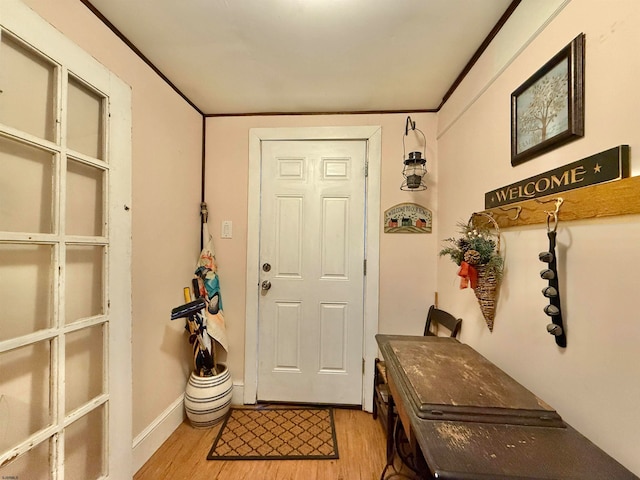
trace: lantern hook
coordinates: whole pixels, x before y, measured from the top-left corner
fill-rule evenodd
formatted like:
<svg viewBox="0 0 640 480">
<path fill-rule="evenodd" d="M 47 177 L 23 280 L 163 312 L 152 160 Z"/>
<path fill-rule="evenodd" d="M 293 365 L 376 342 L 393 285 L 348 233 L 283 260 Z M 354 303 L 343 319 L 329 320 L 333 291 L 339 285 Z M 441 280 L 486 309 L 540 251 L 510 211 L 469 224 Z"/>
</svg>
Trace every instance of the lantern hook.
<svg viewBox="0 0 640 480">
<path fill-rule="evenodd" d="M 414 130 L 416 129 L 416 125 L 414 120 L 413 122 L 410 117 L 411 116 L 407 116 L 405 128 L 405 136 L 407 136 L 409 131 L 409 129 Z"/>
</svg>

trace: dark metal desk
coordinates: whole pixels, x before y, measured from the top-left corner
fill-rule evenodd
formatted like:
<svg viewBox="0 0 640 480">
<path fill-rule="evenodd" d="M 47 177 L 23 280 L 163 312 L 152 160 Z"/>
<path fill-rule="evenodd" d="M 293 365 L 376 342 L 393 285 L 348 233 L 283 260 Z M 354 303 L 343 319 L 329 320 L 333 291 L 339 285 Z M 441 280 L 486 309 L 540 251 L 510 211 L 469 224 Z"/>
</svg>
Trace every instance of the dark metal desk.
<svg viewBox="0 0 640 480">
<path fill-rule="evenodd" d="M 470 347 L 450 338 L 376 335 L 376 339 L 386 362 L 389 387 L 401 421 L 411 443 L 419 447 L 429 470 L 425 477 L 462 480 L 513 479 L 629 480 L 638 478 L 561 419 L 558 413 Z"/>
</svg>

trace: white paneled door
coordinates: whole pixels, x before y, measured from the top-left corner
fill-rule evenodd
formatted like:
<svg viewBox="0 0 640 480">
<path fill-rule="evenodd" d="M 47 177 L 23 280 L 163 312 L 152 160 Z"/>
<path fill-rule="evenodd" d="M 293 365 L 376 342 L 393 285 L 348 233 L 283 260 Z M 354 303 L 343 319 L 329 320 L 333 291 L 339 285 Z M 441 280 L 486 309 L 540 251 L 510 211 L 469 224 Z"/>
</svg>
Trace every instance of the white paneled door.
<svg viewBox="0 0 640 480">
<path fill-rule="evenodd" d="M 271 401 L 346 404 L 362 404 L 364 262 L 365 242 L 365 181 L 366 141 L 360 140 L 262 141 L 262 173 L 260 229 L 260 265 L 258 345 L 258 401 Z"/>
<path fill-rule="evenodd" d="M 18 0 L 0 0 L 0 478 L 27 480 L 123 480 L 131 478 L 131 388 L 130 213 L 131 91 L 124 83 Z"/>
</svg>

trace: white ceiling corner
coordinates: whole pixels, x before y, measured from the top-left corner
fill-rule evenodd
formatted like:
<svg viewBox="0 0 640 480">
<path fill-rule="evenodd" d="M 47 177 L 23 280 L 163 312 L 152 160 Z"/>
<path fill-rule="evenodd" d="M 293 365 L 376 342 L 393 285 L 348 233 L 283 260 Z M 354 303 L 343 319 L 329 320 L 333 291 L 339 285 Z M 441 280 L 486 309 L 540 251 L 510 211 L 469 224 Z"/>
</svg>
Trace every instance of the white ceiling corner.
<svg viewBox="0 0 640 480">
<path fill-rule="evenodd" d="M 438 108 L 447 91 L 509 6 L 512 0 L 150 0 L 90 0 L 91 4 L 99 11 L 195 105 L 206 114 L 283 113 L 428 110 Z"/>
</svg>

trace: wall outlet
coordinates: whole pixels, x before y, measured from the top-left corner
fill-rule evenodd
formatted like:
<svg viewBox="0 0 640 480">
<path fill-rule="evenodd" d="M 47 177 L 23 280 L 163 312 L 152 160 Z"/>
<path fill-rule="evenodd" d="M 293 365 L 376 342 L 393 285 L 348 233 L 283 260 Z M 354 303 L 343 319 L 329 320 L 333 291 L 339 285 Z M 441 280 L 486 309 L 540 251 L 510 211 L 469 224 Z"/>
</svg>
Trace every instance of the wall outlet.
<svg viewBox="0 0 640 480">
<path fill-rule="evenodd" d="M 221 238 L 232 238 L 232 221 L 223 221 L 222 223 L 221 234 Z"/>
</svg>

